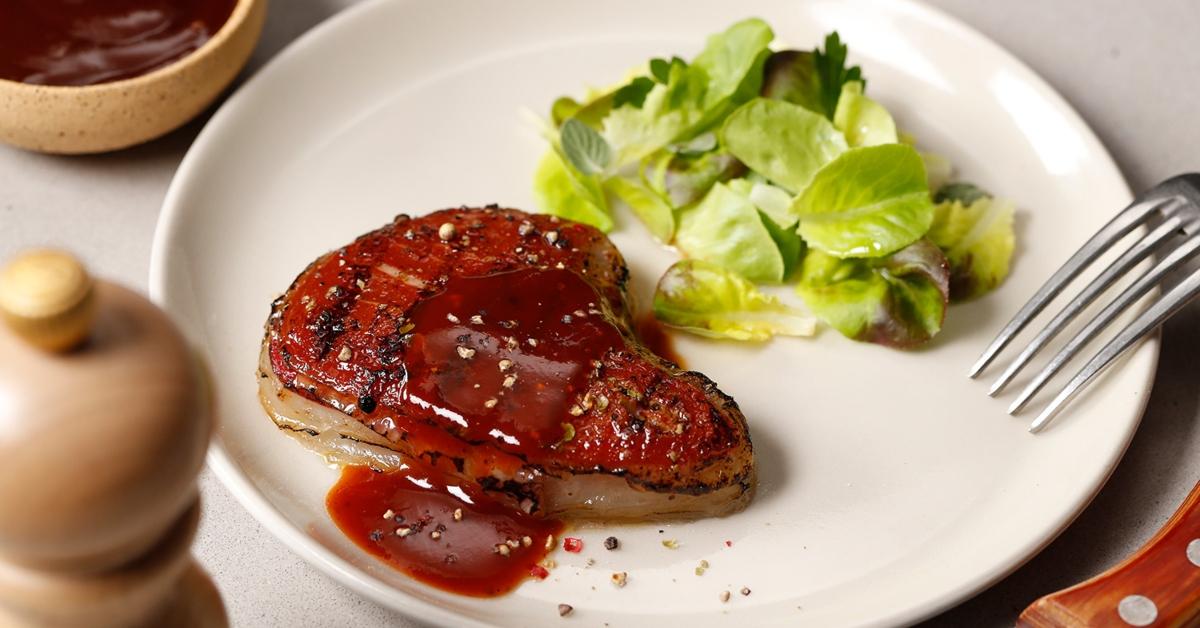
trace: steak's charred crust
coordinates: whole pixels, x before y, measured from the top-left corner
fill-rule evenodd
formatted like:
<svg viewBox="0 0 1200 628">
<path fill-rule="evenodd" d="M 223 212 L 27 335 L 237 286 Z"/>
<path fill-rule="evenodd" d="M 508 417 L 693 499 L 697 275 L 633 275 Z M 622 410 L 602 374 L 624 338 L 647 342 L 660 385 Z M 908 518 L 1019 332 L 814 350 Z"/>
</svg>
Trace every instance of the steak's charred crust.
<svg viewBox="0 0 1200 628">
<path fill-rule="evenodd" d="M 535 508 L 542 488 L 536 478 L 564 478 L 592 474 L 623 477 L 632 487 L 652 492 L 697 496 L 720 491 L 735 496 L 751 491 L 755 477 L 752 448 L 746 422 L 736 403 L 703 374 L 682 370 L 648 351 L 636 340 L 626 298 L 628 270 L 620 254 L 602 233 L 585 225 L 493 206 L 486 209 L 453 208 L 415 219 L 401 213 L 392 223 L 312 262 L 273 305 L 267 328 L 266 351 L 272 373 L 282 387 L 320 404 L 338 409 L 386 438 L 395 450 L 417 456 Z M 406 356 L 413 326 L 408 318 L 415 304 L 441 291 L 452 278 L 490 275 L 528 268 L 566 268 L 586 280 L 601 298 L 598 307 L 625 340 L 597 361 L 577 402 L 582 412 L 570 418 L 575 437 L 538 452 L 514 451 L 496 442 L 467 439 L 446 422 L 395 401 L 409 378 Z"/>
</svg>

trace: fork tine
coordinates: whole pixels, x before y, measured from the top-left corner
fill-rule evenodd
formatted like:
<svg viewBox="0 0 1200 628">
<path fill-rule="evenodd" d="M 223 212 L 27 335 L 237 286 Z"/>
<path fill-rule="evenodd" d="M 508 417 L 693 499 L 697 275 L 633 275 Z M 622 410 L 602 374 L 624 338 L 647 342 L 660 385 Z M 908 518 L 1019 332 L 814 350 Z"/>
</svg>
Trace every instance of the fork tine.
<svg viewBox="0 0 1200 628">
<path fill-rule="evenodd" d="M 1005 326 L 983 353 L 967 374 L 973 378 L 978 376 L 1028 323 L 1071 281 L 1112 244 L 1146 221 L 1152 213 L 1169 203 L 1170 199 L 1159 198 L 1152 200 L 1136 200 L 1124 209 L 1097 232 L 1061 267 L 1050 278 Z"/>
<path fill-rule="evenodd" d="M 1042 430 L 1054 419 L 1064 406 L 1107 366 L 1139 340 L 1184 306 L 1200 292 L 1200 270 L 1197 270 L 1144 312 L 1094 356 L 1041 413 L 1029 428 L 1031 432 L 1036 433 Z"/>
<path fill-rule="evenodd" d="M 1133 245 L 1097 277 L 1077 296 L 1068 303 L 1064 307 L 1051 321 L 1023 350 L 1014 361 L 1010 363 L 988 392 L 989 396 L 996 396 L 1020 372 L 1027 363 L 1088 305 L 1093 301 L 1131 268 L 1150 254 L 1164 241 L 1174 235 L 1183 224 L 1183 220 L 1177 216 L 1171 216 L 1151 232 Z"/>
<path fill-rule="evenodd" d="M 1165 275 L 1195 255 L 1200 249 L 1200 237 L 1192 237 L 1170 253 L 1127 288 L 1106 307 L 1061 349 L 1025 389 L 1009 408 L 1009 413 L 1014 414 L 1020 411 L 1031 399 L 1064 365 L 1075 357 L 1083 347 L 1104 329 L 1122 312 L 1134 302 L 1149 291 Z"/>
</svg>

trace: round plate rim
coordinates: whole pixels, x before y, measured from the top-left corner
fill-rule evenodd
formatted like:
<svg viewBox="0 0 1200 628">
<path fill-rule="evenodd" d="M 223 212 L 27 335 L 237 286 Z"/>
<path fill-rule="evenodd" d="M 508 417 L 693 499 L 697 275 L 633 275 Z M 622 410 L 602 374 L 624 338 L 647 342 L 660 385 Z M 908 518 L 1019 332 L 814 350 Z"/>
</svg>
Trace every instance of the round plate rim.
<svg viewBox="0 0 1200 628">
<path fill-rule="evenodd" d="M 207 465 L 243 507 L 263 526 L 299 556 L 347 588 L 379 604 L 415 618 L 444 625 L 487 626 L 492 624 L 444 609 L 438 605 L 415 598 L 362 576 L 356 568 L 298 529 L 270 504 L 227 452 L 219 435 L 214 437 L 207 456 Z M 166 264 L 171 238 L 182 215 L 185 183 L 209 143 L 215 131 L 262 78 L 301 49 L 310 46 L 347 23 L 394 0 L 364 0 L 325 19 L 289 43 L 223 102 L 186 152 L 167 190 L 153 237 L 148 291 L 152 300 L 169 311 L 166 301 Z M 890 624 L 913 624 L 944 611 L 985 590 L 1029 561 L 1063 532 L 1081 514 L 1107 482 L 1126 451 L 1144 415 L 1157 371 L 1161 348 L 1159 332 L 1146 339 L 1142 349 L 1153 353 L 1144 386 L 1146 390 L 1127 429 L 1092 491 L 1067 510 L 1049 533 L 1029 543 L 1016 559 L 998 566 L 924 604 L 900 609 L 888 619 Z M 1021 78 L 1043 90 L 1053 101 L 1054 106 L 1082 129 L 1100 150 L 1096 156 L 1115 174 L 1128 199 L 1133 195 L 1117 164 L 1092 128 L 1058 91 L 1023 61 L 978 30 L 939 8 L 914 0 L 889 0 L 886 4 L 892 11 L 905 11 L 965 35 L 997 54 L 1021 73 Z M 876 0 L 863 0 L 874 5 Z"/>
</svg>

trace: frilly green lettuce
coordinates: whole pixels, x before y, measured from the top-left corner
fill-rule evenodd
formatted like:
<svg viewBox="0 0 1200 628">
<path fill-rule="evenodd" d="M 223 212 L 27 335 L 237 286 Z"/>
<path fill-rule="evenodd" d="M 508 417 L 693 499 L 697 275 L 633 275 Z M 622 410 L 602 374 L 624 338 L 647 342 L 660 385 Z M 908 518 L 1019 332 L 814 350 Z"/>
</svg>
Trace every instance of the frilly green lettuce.
<svg viewBox="0 0 1200 628">
<path fill-rule="evenodd" d="M 798 336 L 811 336 L 815 330 L 815 319 L 807 314 L 759 291 L 753 283 L 733 272 L 711 263 L 698 260 L 683 260 L 670 267 L 660 280 L 654 296 L 654 315 L 665 324 L 708 337 L 763 341 L 775 334 Z"/>
<path fill-rule="evenodd" d="M 641 103 L 634 101 L 617 104 L 615 93 L 610 112 L 602 120 L 602 135 L 614 150 L 616 167 L 638 162 L 671 143 L 690 140 L 721 120 L 735 107 L 757 95 L 762 82 L 762 67 L 769 52 L 768 47 L 774 32 L 761 20 L 752 18 L 735 24 L 725 31 L 710 37 L 705 48 L 691 64 L 671 62 L 661 66 L 659 81 L 640 97 Z"/>
<path fill-rule="evenodd" d="M 613 228 L 613 221 L 608 211 L 605 195 L 597 178 L 593 176 L 584 176 L 567 163 L 555 150 L 549 150 L 543 157 L 534 175 L 534 194 L 536 202 L 542 212 L 595 226 L 606 233 Z"/>
<path fill-rule="evenodd" d="M 617 176 L 609 179 L 603 184 L 614 196 L 631 209 L 646 226 L 653 236 L 663 243 L 670 243 L 675 232 L 675 217 L 671 206 L 653 190 L 648 188 L 640 181 L 636 181 Z"/>
<path fill-rule="evenodd" d="M 1013 206 L 969 184 L 952 183 L 953 167 L 943 156 L 921 152 L 881 104 L 866 96 L 861 69 L 847 64 L 848 51 L 835 31 L 813 51 L 770 51 L 773 32 L 761 19 L 746 19 L 709 38 L 702 52 L 689 62 L 677 57 L 651 59 L 611 87 L 591 91 L 580 101 L 565 97 L 554 102 L 544 133 L 551 147 L 535 174 L 535 194 L 542 211 L 610 230 L 614 225 L 609 206 L 627 206 L 659 241 L 674 245 L 687 258 L 665 274 L 655 298 L 655 311 L 665 322 L 713 337 L 762 340 L 774 333 L 811 333 L 814 319 L 759 292 L 754 284 L 798 281 L 797 290 L 817 316 L 850 338 L 908 348 L 929 340 L 939 331 L 948 302 L 974 298 L 992 289 L 1007 276 L 1013 250 Z"/>
<path fill-rule="evenodd" d="M 968 188 L 959 187 L 952 190 L 954 200 L 946 200 L 935 206 L 934 221 L 927 237 L 942 248 L 950 264 L 950 298 L 956 302 L 976 298 L 992 290 L 1007 276 L 1015 243 L 1013 228 L 1014 206 L 1011 201 L 976 194 Z"/>
<path fill-rule="evenodd" d="M 602 136 L 612 148 L 617 167 L 637 162 L 671 143 L 700 121 L 703 111 L 699 104 L 704 92 L 703 76 L 676 65 L 672 70 L 669 84 L 655 84 L 645 98 L 641 108 L 628 104 L 613 109 L 602 121 Z"/>
</svg>

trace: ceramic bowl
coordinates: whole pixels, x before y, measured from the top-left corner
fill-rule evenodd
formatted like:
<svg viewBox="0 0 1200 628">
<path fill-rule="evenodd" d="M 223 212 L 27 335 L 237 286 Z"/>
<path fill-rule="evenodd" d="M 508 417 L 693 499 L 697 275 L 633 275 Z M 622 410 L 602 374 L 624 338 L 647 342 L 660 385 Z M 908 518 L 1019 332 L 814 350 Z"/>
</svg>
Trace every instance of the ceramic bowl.
<svg viewBox="0 0 1200 628">
<path fill-rule="evenodd" d="M 197 50 L 171 64 L 149 73 L 129 79 L 84 86 L 58 86 L 36 85 L 0 79 L 0 142 L 39 152 L 66 154 L 107 152 L 139 144 L 158 137 L 184 124 L 205 109 L 230 83 L 247 61 L 260 35 L 266 11 L 267 0 L 238 0 L 229 18 L 213 37 Z"/>
</svg>

